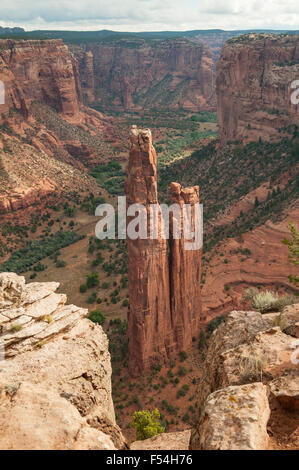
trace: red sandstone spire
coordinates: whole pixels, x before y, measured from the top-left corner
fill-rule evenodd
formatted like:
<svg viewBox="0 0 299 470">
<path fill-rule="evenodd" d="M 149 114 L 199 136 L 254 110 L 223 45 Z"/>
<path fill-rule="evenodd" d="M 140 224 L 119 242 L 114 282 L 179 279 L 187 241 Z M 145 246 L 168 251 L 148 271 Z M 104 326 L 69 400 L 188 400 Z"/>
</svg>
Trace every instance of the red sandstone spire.
<svg viewBox="0 0 299 470">
<path fill-rule="evenodd" d="M 158 239 L 141 239 L 133 240 L 127 237 L 129 290 L 130 304 L 128 316 L 129 354 L 129 369 L 131 374 L 135 375 L 148 369 L 155 363 L 162 363 L 166 361 L 177 352 L 189 348 L 192 341 L 192 336 L 198 337 L 199 332 L 200 304 L 200 274 L 201 250 L 191 251 L 185 251 L 185 240 L 167 240 L 162 237 L 162 220 L 159 214 L 157 231 Z M 134 204 L 143 204 L 146 208 L 147 216 L 147 234 L 150 234 L 150 204 L 158 204 L 157 189 L 157 182 L 156 153 L 152 143 L 151 130 L 140 130 L 133 126 L 131 130 L 130 138 L 131 146 L 125 186 L 128 207 Z M 199 187 L 181 189 L 180 185 L 172 183 L 172 200 L 182 206 L 186 203 L 192 205 L 199 201 L 198 195 Z M 128 227 L 134 216 L 126 218 Z"/>
</svg>

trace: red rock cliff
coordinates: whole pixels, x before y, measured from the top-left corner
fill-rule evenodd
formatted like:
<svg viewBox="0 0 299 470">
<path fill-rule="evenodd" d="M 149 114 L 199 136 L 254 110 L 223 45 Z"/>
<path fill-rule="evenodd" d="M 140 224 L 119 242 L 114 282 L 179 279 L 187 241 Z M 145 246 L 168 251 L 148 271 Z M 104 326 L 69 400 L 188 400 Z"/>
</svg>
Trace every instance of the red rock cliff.
<svg viewBox="0 0 299 470">
<path fill-rule="evenodd" d="M 5 88 L 5 104 L 0 106 L 3 114 L 12 109 L 19 109 L 27 118 L 32 101 L 38 101 L 45 102 L 54 108 L 66 118 L 74 121 L 78 120 L 79 111 L 80 87 L 76 62 L 69 52 L 68 47 L 60 40 L 33 41 L 29 40 L 0 40 L 0 80 L 4 82 Z"/>
<path fill-rule="evenodd" d="M 129 40 L 116 40 L 103 43 L 89 43 L 70 47 L 78 59 L 83 93 L 87 102 L 101 105 L 104 109 L 125 110 L 136 110 L 154 108 L 186 109 L 194 112 L 215 107 L 213 62 L 209 49 L 201 44 L 194 44 L 184 39 L 177 39 L 162 41 L 148 41 L 141 39 L 131 39 Z"/>
<path fill-rule="evenodd" d="M 299 106 L 291 103 L 291 83 L 299 78 L 299 36 L 294 36 L 262 34 L 250 34 L 227 41 L 223 46 L 220 58 L 217 64 L 217 75 L 216 84 L 220 135 L 222 142 L 238 140 L 256 140 L 260 137 L 264 139 L 279 139 L 294 132 L 294 125 L 299 125 Z"/>
<path fill-rule="evenodd" d="M 193 336 L 197 338 L 199 331 L 200 307 L 200 274 L 201 250 L 185 251 L 185 240 L 173 240 L 170 244 L 162 235 L 163 222 L 160 214 L 158 218 L 157 231 L 158 237 L 154 239 L 127 239 L 129 288 L 130 304 L 128 316 L 129 356 L 129 370 L 132 375 L 148 370 L 152 364 L 164 362 L 175 353 L 187 349 L 191 344 Z M 128 206 L 132 204 L 142 204 L 146 209 L 147 218 L 146 227 L 147 237 L 150 232 L 150 204 L 158 204 L 156 165 L 156 154 L 154 149 L 150 130 L 140 130 L 133 126 L 130 137 L 131 145 L 125 188 Z M 191 205 L 199 201 L 198 194 L 198 187 L 183 189 L 178 185 L 173 184 L 173 201 L 182 206 L 186 201 Z M 127 218 L 128 227 L 134 217 Z"/>
</svg>

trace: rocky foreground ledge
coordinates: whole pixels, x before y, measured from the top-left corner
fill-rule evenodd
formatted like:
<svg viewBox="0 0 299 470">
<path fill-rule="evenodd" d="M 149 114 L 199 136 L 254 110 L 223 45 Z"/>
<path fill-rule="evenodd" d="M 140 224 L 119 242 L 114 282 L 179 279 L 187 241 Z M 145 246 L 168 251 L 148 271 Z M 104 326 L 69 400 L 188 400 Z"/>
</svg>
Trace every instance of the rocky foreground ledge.
<svg viewBox="0 0 299 470">
<path fill-rule="evenodd" d="M 55 293 L 59 283 L 33 283 L 25 285 L 25 278 L 12 273 L 1 273 L 0 278 L 0 342 L 2 353 L 0 364 L 0 449 L 96 449 L 101 450 L 125 448 L 125 441 L 120 430 L 116 424 L 111 391 L 111 365 L 107 338 L 101 327 L 86 319 L 87 310 L 66 304 L 66 295 Z"/>
<path fill-rule="evenodd" d="M 197 396 L 198 402 L 197 423 L 192 430 L 190 444 L 191 449 L 212 450 L 240 450 L 299 449 L 299 303 L 285 308 L 282 313 L 268 313 L 233 311 L 212 335 Z"/>
</svg>

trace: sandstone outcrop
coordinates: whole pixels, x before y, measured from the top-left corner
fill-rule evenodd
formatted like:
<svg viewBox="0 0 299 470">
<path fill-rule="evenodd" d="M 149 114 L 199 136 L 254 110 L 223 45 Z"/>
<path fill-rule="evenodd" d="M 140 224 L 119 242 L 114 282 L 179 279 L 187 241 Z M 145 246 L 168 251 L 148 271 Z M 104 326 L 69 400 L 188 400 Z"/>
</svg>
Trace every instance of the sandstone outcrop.
<svg viewBox="0 0 299 470">
<path fill-rule="evenodd" d="M 190 437 L 190 430 L 185 431 L 169 433 L 163 433 L 156 436 L 152 438 L 141 441 L 136 441 L 130 444 L 130 450 L 188 450 L 189 443 Z"/>
<path fill-rule="evenodd" d="M 297 35 L 250 34 L 228 40 L 223 46 L 217 66 L 216 91 L 220 136 L 222 142 L 240 140 L 245 141 L 262 139 L 267 140 L 278 140 L 285 136 L 293 135 L 299 123 L 299 105 L 291 103 L 291 94 L 295 91 L 290 87 L 293 81 L 298 80 L 299 72 L 299 41 Z"/>
<path fill-rule="evenodd" d="M 128 207 L 133 204 L 142 204 L 145 208 L 145 238 L 127 239 L 129 291 L 130 301 L 128 316 L 129 360 L 129 367 L 131 374 L 137 374 L 150 368 L 155 362 L 159 363 L 164 361 L 176 352 L 186 349 L 191 345 L 192 337 L 197 337 L 199 333 L 200 308 L 200 291 L 199 287 L 200 279 L 201 247 L 195 250 L 185 251 L 185 239 L 177 240 L 171 239 L 170 244 L 163 234 L 166 228 L 160 211 L 159 210 L 154 232 L 154 237 L 150 238 L 151 215 L 151 205 L 158 205 L 157 184 L 156 154 L 152 142 L 151 130 L 140 130 L 133 126 L 130 134 L 131 146 L 125 188 Z M 181 189 L 180 185 L 173 184 L 173 202 L 177 202 L 181 208 L 187 202 L 193 208 L 199 201 L 199 187 Z M 127 218 L 128 229 L 135 214 Z M 194 225 L 194 213 L 192 220 Z"/>
<path fill-rule="evenodd" d="M 47 200 L 51 196 L 52 196 L 56 189 L 56 183 L 46 178 L 30 188 L 26 187 L 22 187 L 16 188 L 8 195 L 0 195 L 0 214 L 9 212 L 40 204 L 43 200 Z"/>
<path fill-rule="evenodd" d="M 287 334 L 289 327 L 298 323 L 299 303 L 287 308 L 281 313 L 272 313 L 263 315 L 258 312 L 231 312 L 226 319 L 212 334 L 201 381 L 198 390 L 198 412 L 197 423 L 192 430 L 190 442 L 191 449 L 256 449 L 279 448 L 280 443 L 279 432 L 279 421 L 285 426 L 284 447 L 287 443 L 295 448 L 298 444 L 293 422 L 296 422 L 298 410 L 298 365 L 294 358 L 297 341 L 291 334 Z M 246 434 L 249 440 L 243 439 Z M 247 399 L 252 402 L 246 404 Z"/>
<path fill-rule="evenodd" d="M 116 423 L 111 392 L 111 367 L 107 338 L 101 327 L 84 318 L 88 311 L 71 305 L 66 305 L 66 295 L 54 293 L 60 284 L 54 282 L 25 284 L 24 278 L 11 273 L 1 273 L 0 278 L 0 342 L 1 348 L 0 377 L 0 449 L 111 449 L 122 448 L 126 443 Z"/>
<path fill-rule="evenodd" d="M 130 40 L 118 40 L 114 39 L 110 41 L 85 43 L 69 46 L 78 60 L 83 94 L 87 102 L 100 105 L 104 109 L 122 110 L 163 109 L 184 109 L 195 112 L 215 108 L 215 90 L 214 67 L 211 53 L 208 47 L 202 44 L 194 44 L 186 39 L 178 38 L 164 41 L 159 40 L 151 41 L 134 38 Z"/>
<path fill-rule="evenodd" d="M 260 383 L 240 386 L 231 386 L 217 391 L 211 394 L 206 401 L 201 419 L 200 428 L 200 434 L 198 438 L 198 448 L 206 450 L 262 450 L 267 448 L 269 439 L 267 432 L 267 425 L 270 415 L 270 410 L 267 397 L 267 391 L 265 386 Z"/>
<path fill-rule="evenodd" d="M 293 371 L 293 373 L 289 373 L 285 376 L 279 377 L 275 379 L 269 384 L 270 390 L 273 395 L 278 401 L 282 407 L 287 410 L 299 410 L 299 375 L 297 371 Z"/>
</svg>

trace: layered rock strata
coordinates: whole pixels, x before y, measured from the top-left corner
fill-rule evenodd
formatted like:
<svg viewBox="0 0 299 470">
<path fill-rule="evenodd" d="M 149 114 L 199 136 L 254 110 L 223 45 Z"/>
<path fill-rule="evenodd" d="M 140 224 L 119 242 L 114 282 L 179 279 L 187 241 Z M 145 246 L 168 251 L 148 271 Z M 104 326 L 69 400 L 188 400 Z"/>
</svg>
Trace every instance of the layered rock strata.
<svg viewBox="0 0 299 470">
<path fill-rule="evenodd" d="M 267 140 L 278 140 L 285 136 L 293 135 L 299 124 L 299 107 L 298 100 L 293 103 L 290 96 L 296 91 L 292 86 L 293 81 L 299 80 L 299 40 L 297 35 L 248 34 L 229 40 L 223 45 L 220 58 L 217 64 L 216 90 L 220 137 L 223 142 L 239 140 L 245 141 L 262 139 Z M 298 92 L 294 98 L 298 97 Z"/>
<path fill-rule="evenodd" d="M 50 449 L 54 450 L 91 449 L 113 449 L 125 447 L 125 441 L 115 421 L 111 390 L 111 367 L 107 338 L 101 327 L 86 319 L 87 310 L 71 305 L 66 305 L 66 295 L 54 293 L 60 284 L 54 282 L 25 284 L 24 278 L 12 273 L 0 273 L 0 344 L 1 348 L 0 373 L 0 449 Z"/>
<path fill-rule="evenodd" d="M 69 46 L 78 60 L 83 94 L 87 103 L 100 105 L 102 109 L 119 111 L 123 110 L 162 109 L 184 109 L 194 112 L 210 109 L 215 109 L 215 87 L 214 68 L 212 55 L 208 47 L 202 44 L 195 44 L 183 38 L 177 38 L 165 41 L 161 40 L 150 41 L 135 38 L 130 40 L 114 40 L 102 42 L 92 42 Z"/>
<path fill-rule="evenodd" d="M 66 118 L 75 121 L 79 121 L 79 113 L 80 85 L 78 79 L 77 63 L 61 40 L 42 40 L 38 41 L 24 40 L 0 40 L 0 78 L 5 84 L 5 102 L 2 107 L 4 113 L 10 109 L 19 110 L 24 116 L 28 118 L 30 105 L 34 101 L 46 102 L 50 106 L 54 108 Z"/>
</svg>

